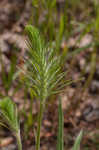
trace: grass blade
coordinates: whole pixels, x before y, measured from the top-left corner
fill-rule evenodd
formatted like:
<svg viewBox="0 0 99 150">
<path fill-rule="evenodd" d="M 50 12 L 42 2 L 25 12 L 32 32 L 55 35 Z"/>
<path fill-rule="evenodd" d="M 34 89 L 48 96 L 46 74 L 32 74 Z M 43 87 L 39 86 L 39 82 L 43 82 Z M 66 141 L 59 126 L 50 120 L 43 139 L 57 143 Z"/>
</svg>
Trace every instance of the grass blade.
<svg viewBox="0 0 99 150">
<path fill-rule="evenodd" d="M 74 145 L 72 149 L 73 150 L 79 150 L 80 149 L 80 145 L 83 134 L 83 131 L 81 130 L 75 141 Z"/>
<path fill-rule="evenodd" d="M 57 144 L 57 150 L 63 150 L 64 148 L 64 144 L 63 135 L 64 121 L 63 113 L 62 109 L 61 98 L 59 98 L 59 109 L 58 107 L 59 111 L 59 124 L 58 131 Z"/>
</svg>

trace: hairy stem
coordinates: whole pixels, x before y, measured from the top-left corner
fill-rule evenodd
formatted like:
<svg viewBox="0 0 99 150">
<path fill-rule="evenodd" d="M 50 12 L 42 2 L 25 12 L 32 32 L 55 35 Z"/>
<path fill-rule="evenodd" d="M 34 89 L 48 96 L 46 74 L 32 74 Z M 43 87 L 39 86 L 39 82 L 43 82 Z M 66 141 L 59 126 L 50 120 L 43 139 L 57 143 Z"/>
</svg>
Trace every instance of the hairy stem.
<svg viewBox="0 0 99 150">
<path fill-rule="evenodd" d="M 36 150 L 40 150 L 40 137 L 41 125 L 43 116 L 44 106 L 44 100 L 41 100 L 40 103 L 40 111 L 38 115 L 38 123 L 37 132 L 36 145 Z"/>
</svg>

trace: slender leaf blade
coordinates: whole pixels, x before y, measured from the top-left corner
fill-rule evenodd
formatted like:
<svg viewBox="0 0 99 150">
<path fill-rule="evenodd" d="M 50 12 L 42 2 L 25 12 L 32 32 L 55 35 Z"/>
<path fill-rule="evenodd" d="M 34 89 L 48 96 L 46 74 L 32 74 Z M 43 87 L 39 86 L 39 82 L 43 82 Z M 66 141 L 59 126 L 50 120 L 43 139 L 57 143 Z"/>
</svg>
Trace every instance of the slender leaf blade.
<svg viewBox="0 0 99 150">
<path fill-rule="evenodd" d="M 74 145 L 72 149 L 73 150 L 79 150 L 80 149 L 80 145 L 83 134 L 83 131 L 81 130 L 75 141 Z"/>
<path fill-rule="evenodd" d="M 59 98 L 59 109 L 58 107 L 59 115 L 59 124 L 58 131 L 57 144 L 57 150 L 64 150 L 64 144 L 63 135 L 64 121 L 63 113 L 62 109 L 61 98 Z"/>
</svg>

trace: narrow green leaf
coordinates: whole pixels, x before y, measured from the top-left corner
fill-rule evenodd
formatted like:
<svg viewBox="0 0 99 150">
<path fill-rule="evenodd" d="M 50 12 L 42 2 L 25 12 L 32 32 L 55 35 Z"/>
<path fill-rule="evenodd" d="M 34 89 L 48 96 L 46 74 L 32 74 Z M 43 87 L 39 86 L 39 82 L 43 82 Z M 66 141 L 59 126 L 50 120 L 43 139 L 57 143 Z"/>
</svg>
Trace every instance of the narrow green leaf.
<svg viewBox="0 0 99 150">
<path fill-rule="evenodd" d="M 87 45 L 80 48 L 78 48 L 72 52 L 68 53 L 66 57 L 67 59 L 71 57 L 75 56 L 81 52 L 89 48 L 94 46 L 94 43 L 91 43 Z"/>
<path fill-rule="evenodd" d="M 64 143 L 63 136 L 64 122 L 63 112 L 62 109 L 61 99 L 59 96 L 59 109 L 58 107 L 59 111 L 59 124 L 58 131 L 57 144 L 57 150 L 64 150 Z"/>
<path fill-rule="evenodd" d="M 80 150 L 80 145 L 83 134 L 83 131 L 81 130 L 75 141 L 74 145 L 72 149 L 73 150 Z"/>
</svg>

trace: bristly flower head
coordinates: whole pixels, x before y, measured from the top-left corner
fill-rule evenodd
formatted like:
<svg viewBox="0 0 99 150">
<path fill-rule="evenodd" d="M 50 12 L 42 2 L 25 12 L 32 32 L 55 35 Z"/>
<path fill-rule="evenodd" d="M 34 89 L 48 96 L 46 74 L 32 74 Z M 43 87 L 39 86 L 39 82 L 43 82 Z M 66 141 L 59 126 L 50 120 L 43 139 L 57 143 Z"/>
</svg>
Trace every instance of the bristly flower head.
<svg viewBox="0 0 99 150">
<path fill-rule="evenodd" d="M 51 48 L 48 48 L 48 46 L 46 46 L 44 41 L 42 37 L 40 35 L 38 29 L 30 25 L 27 25 L 25 29 L 26 32 L 28 36 L 27 45 L 28 46 L 27 57 L 25 60 L 26 64 L 25 62 L 26 71 L 25 73 L 26 79 L 26 83 L 33 89 L 35 96 L 36 96 L 40 99 L 43 100 L 47 99 L 47 97 L 57 92 L 63 87 L 64 87 L 63 78 L 65 75 L 65 73 L 61 71 L 61 64 L 60 66 L 61 60 L 61 56 L 57 55 L 56 51 Z"/>
<path fill-rule="evenodd" d="M 2 120 L 3 123 L 0 125 L 3 125 L 10 129 L 12 132 L 16 134 L 20 130 L 18 118 L 17 108 L 15 104 L 9 97 L 6 97 L 2 100 L 0 100 L 0 116 Z M 6 122 L 6 126 L 5 124 Z"/>
</svg>

